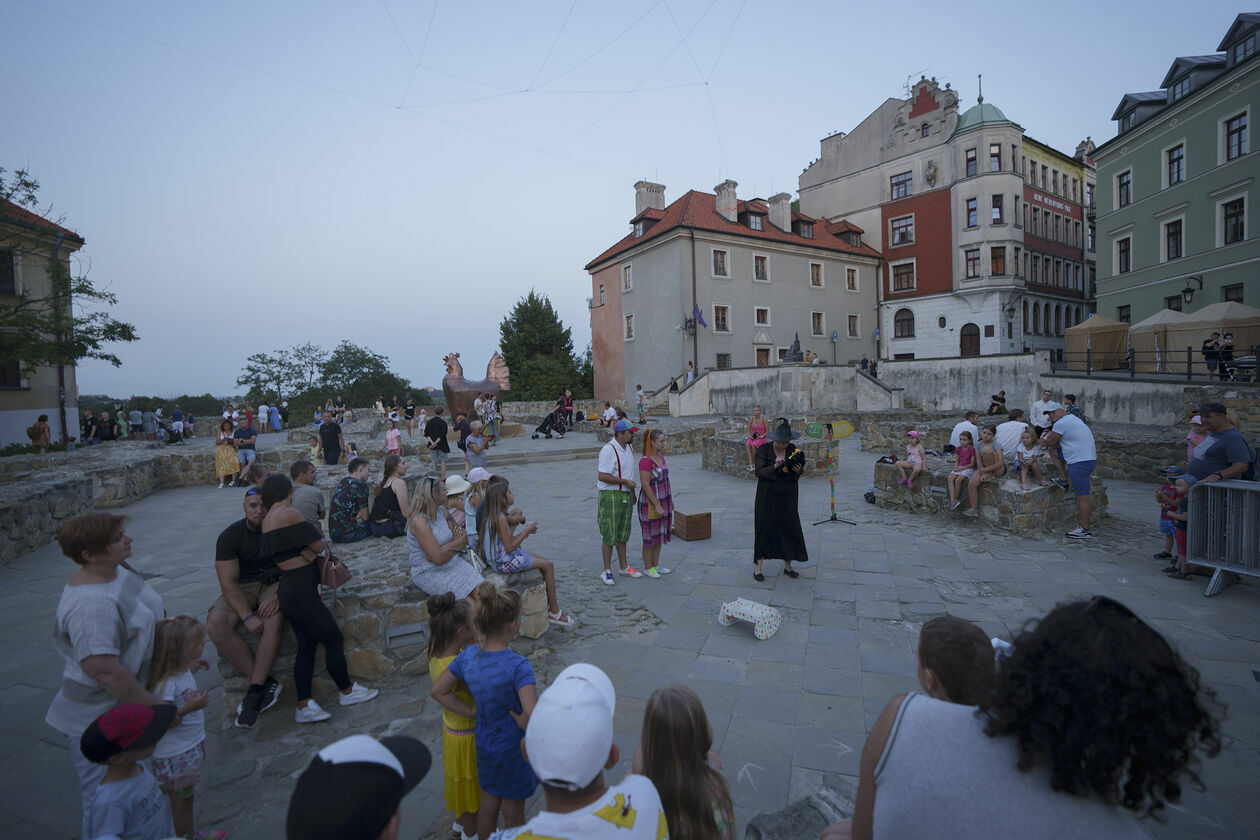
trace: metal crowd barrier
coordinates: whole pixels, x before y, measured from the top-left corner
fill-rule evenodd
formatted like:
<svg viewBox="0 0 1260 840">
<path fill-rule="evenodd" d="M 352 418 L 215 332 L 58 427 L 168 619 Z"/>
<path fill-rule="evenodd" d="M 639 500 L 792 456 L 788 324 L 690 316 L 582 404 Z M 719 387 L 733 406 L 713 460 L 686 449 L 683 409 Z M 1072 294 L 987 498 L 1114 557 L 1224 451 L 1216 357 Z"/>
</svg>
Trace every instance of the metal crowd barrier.
<svg viewBox="0 0 1260 840">
<path fill-rule="evenodd" d="M 1238 575 L 1260 576 L 1260 481 L 1226 480 L 1208 484 L 1196 483 L 1190 490 L 1186 562 L 1215 569 L 1204 593 L 1205 597 L 1217 594 L 1236 581 Z"/>
</svg>

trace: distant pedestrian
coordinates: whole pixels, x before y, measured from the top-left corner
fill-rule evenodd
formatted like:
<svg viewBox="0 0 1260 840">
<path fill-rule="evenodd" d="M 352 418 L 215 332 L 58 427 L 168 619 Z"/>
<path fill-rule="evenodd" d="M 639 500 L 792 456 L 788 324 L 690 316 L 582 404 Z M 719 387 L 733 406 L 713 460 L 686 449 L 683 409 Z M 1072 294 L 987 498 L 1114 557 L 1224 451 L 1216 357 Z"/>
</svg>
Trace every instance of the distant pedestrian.
<svg viewBox="0 0 1260 840">
<path fill-rule="evenodd" d="M 446 475 L 446 466 L 450 453 L 448 437 L 448 426 L 442 415 L 444 410 L 443 406 L 436 406 L 433 419 L 429 420 L 424 430 L 424 435 L 428 442 L 428 446 L 432 463 L 440 470 L 441 481 L 445 481 Z"/>
<path fill-rule="evenodd" d="M 754 580 L 763 581 L 762 565 L 765 558 L 778 558 L 784 561 L 783 574 L 789 578 L 799 578 L 799 573 L 791 567 L 793 562 L 808 562 L 808 554 L 799 518 L 799 479 L 805 467 L 805 455 L 792 441 L 800 438 L 800 433 L 794 433 L 786 419 L 779 418 L 777 427 L 767 435 L 767 442 L 758 447 L 754 471 L 758 478 L 754 515 Z"/>
<path fill-rule="evenodd" d="M 1219 380 L 1224 381 L 1231 381 L 1233 377 L 1234 365 L 1234 339 L 1232 333 L 1226 332 L 1223 336 L 1218 351 Z"/>
<path fill-rule="evenodd" d="M 279 432 L 282 428 L 282 421 L 279 406 L 273 405 L 270 408 L 270 425 L 273 432 Z"/>
<path fill-rule="evenodd" d="M 280 407 L 280 415 L 283 426 L 287 430 L 289 422 L 289 409 L 287 401 L 282 401 Z"/>
<path fill-rule="evenodd" d="M 597 474 L 597 521 L 601 536 L 603 568 L 600 576 L 601 582 L 610 586 L 615 583 L 611 570 L 612 549 L 617 551 L 621 575 L 633 578 L 641 577 L 642 573 L 629 566 L 626 546 L 631 533 L 633 504 L 635 497 L 637 472 L 635 458 L 631 444 L 637 428 L 624 419 L 616 422 L 613 427 L 613 439 L 604 445 L 599 454 Z"/>
<path fill-rule="evenodd" d="M 121 426 L 116 419 L 111 419 L 111 415 L 107 412 L 102 411 L 96 429 L 96 434 L 99 442 L 115 441 L 121 439 L 123 434 Z"/>
<path fill-rule="evenodd" d="M 860 363 L 860 370 L 864 373 L 868 372 L 870 364 L 870 362 L 865 352 L 862 356 Z"/>
<path fill-rule="evenodd" d="M 656 579 L 670 573 L 671 569 L 658 565 L 662 546 L 671 541 L 674 509 L 669 473 L 665 456 L 665 433 L 658 427 L 645 434 L 643 456 L 638 462 L 640 494 L 638 505 L 638 515 L 643 542 L 643 571 L 648 578 Z"/>
<path fill-rule="evenodd" d="M 228 482 L 233 482 L 240 468 L 234 442 L 234 429 L 231 419 L 223 418 L 220 423 L 216 440 L 215 459 L 215 472 L 219 480 L 218 488 L 223 489 Z"/>
<path fill-rule="evenodd" d="M 138 408 L 133 408 L 128 412 L 129 435 L 129 439 L 134 440 L 140 439 L 143 434 L 143 412 Z"/>
<path fill-rule="evenodd" d="M 366 459 L 356 458 L 348 464 L 349 475 L 341 479 L 333 493 L 328 518 L 330 539 L 335 543 L 346 543 L 360 541 L 367 538 L 370 533 L 367 523 L 369 511 L 368 506 L 370 491 L 367 482 L 370 466 Z"/>
<path fill-rule="evenodd" d="M 686 371 L 686 385 L 689 385 L 693 383 L 695 379 L 695 368 L 692 361 L 688 361 Z"/>
<path fill-rule="evenodd" d="M 1216 378 L 1216 374 L 1219 364 L 1219 358 L 1221 343 L 1221 333 L 1214 331 L 1209 338 L 1203 341 L 1201 349 L 1201 353 L 1207 368 L 1208 374 L 1207 378 L 1211 380 Z"/>
<path fill-rule="evenodd" d="M 1053 453 L 1058 450 L 1059 454 L 1055 461 L 1060 477 L 1053 482 L 1064 489 L 1068 488 L 1068 476 L 1071 480 L 1071 487 L 1076 497 L 1077 527 L 1067 532 L 1067 536 L 1078 539 L 1091 538 L 1092 501 L 1090 495 L 1092 473 L 1096 465 L 1097 454 L 1094 437 L 1088 426 L 1078 417 L 1068 413 L 1066 408 L 1058 403 L 1051 403 L 1048 407 L 1047 417 L 1053 424 L 1044 446 L 1048 452 Z"/>
<path fill-rule="evenodd" d="M 31 445 L 39 448 L 41 455 L 46 454 L 47 450 L 50 445 L 50 429 L 48 421 L 48 415 L 42 413 L 38 417 L 36 422 L 27 428 L 27 434 L 31 441 Z"/>
<path fill-rule="evenodd" d="M 247 412 L 247 418 L 245 424 L 237 428 L 233 434 L 238 462 L 240 467 L 240 474 L 238 478 L 238 484 L 242 486 L 246 485 L 246 473 L 254 462 L 257 455 L 256 449 L 257 433 L 249 420 Z"/>
<path fill-rule="evenodd" d="M 184 413 L 177 404 L 172 408 L 171 417 L 171 428 L 175 440 L 182 440 L 184 436 Z"/>
<path fill-rule="evenodd" d="M 641 384 L 636 385 L 636 405 L 638 416 L 638 421 L 641 425 L 646 423 L 646 395 Z"/>
<path fill-rule="evenodd" d="M 562 398 L 562 404 L 566 417 L 566 428 L 572 428 L 573 424 L 574 402 L 571 389 L 566 389 Z"/>
<path fill-rule="evenodd" d="M 320 415 L 321 423 L 318 430 L 319 440 L 316 457 L 322 454 L 326 465 L 334 465 L 338 463 L 345 448 L 345 442 L 341 427 L 338 423 L 333 421 L 332 409 L 326 407 Z"/>
<path fill-rule="evenodd" d="M 470 425 L 470 432 L 465 442 L 466 448 L 466 463 L 469 470 L 478 467 L 485 468 L 487 464 L 487 442 L 483 433 L 483 424 L 479 421 L 473 421 Z"/>
</svg>

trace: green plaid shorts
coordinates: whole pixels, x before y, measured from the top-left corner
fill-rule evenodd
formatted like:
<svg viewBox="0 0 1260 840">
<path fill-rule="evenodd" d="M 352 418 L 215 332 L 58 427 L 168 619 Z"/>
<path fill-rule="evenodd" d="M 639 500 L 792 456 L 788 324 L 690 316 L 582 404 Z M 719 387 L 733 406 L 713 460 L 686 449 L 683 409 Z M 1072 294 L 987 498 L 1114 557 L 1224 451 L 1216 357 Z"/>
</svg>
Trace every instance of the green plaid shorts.
<svg viewBox="0 0 1260 840">
<path fill-rule="evenodd" d="M 600 490 L 598 494 L 597 511 L 597 519 L 603 545 L 611 545 L 627 542 L 631 534 L 633 505 L 633 494 L 617 490 Z"/>
</svg>

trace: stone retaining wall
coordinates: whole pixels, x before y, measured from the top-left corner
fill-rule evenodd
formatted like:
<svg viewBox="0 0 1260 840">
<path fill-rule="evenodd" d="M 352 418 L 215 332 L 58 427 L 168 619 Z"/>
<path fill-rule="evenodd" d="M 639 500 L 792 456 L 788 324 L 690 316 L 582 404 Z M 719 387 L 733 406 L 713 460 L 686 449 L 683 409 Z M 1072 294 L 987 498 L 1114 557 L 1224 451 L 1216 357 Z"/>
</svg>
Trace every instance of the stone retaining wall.
<svg viewBox="0 0 1260 840">
<path fill-rule="evenodd" d="M 53 540 L 63 521 L 67 518 L 93 509 L 92 480 L 85 476 L 64 475 L 54 480 L 29 483 L 24 481 L 0 484 L 0 566 L 6 565 L 17 557 Z"/>
<path fill-rule="evenodd" d="M 728 433 L 703 438 L 701 453 L 702 468 L 709 471 L 755 481 L 757 476 L 746 468 L 748 464 L 744 436 L 735 437 Z M 806 454 L 806 466 L 802 478 L 828 475 L 828 454 L 826 441 L 803 438 L 794 442 Z"/>
<path fill-rule="evenodd" d="M 722 421 L 716 419 L 712 422 L 696 423 L 672 423 L 662 428 L 667 437 L 666 452 L 671 455 L 689 454 L 702 451 L 704 441 L 713 437 L 723 429 Z M 597 440 L 602 444 L 612 439 L 612 430 L 606 427 L 598 427 L 594 429 Z M 641 438 L 647 429 L 641 429 L 636 440 L 636 452 L 641 451 Z M 650 429 L 653 424 L 649 421 L 645 426 Z"/>
</svg>

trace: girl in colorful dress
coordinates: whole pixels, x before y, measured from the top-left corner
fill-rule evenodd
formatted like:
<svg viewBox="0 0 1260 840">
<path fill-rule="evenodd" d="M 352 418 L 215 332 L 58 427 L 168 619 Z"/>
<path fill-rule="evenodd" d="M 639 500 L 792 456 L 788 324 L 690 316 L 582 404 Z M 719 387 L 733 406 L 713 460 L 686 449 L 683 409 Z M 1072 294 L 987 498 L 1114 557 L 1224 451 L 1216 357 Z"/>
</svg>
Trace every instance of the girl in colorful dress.
<svg viewBox="0 0 1260 840">
<path fill-rule="evenodd" d="M 194 810 L 194 789 L 200 778 L 206 754 L 205 745 L 204 710 L 209 702 L 208 691 L 198 688 L 193 673 L 210 667 L 202 656 L 206 635 L 205 626 L 191 616 L 181 615 L 156 622 L 154 633 L 154 646 L 147 687 L 157 697 L 178 707 L 175 722 L 157 744 L 152 759 L 153 774 L 170 802 L 175 831 L 178 837 L 220 840 L 226 836 L 226 831 L 195 831 Z"/>
<path fill-rule="evenodd" d="M 475 737 L 475 720 L 444 708 L 443 715 L 442 756 L 444 775 L 444 795 L 446 807 L 455 814 L 456 822 L 452 827 L 452 837 L 461 840 L 473 840 L 477 835 L 477 816 L 480 805 L 480 792 L 477 773 Z M 457 599 L 452 591 L 427 598 L 430 635 L 428 649 L 430 677 L 435 685 L 458 653 L 475 641 L 472 604 L 467 599 Z M 456 682 L 452 690 L 454 696 L 469 707 L 473 706 L 473 697 L 463 682 Z"/>
<path fill-rule="evenodd" d="M 671 541 L 673 513 L 674 509 L 668 470 L 664 453 L 665 435 L 659 428 L 649 432 L 645 437 L 643 456 L 639 463 L 639 474 L 641 491 L 638 503 L 638 513 L 643 541 L 643 556 L 644 572 L 649 578 L 658 579 L 663 575 L 670 573 L 671 569 L 659 566 L 659 558 L 662 545 Z"/>
<path fill-rule="evenodd" d="M 525 523 L 518 533 L 514 531 L 518 524 L 522 524 L 523 516 L 519 518 L 509 516 L 514 497 L 508 483 L 490 483 L 485 492 L 485 510 L 478 533 L 478 544 L 482 550 L 482 557 L 502 574 L 516 574 L 532 569 L 538 570 L 543 576 L 547 597 L 549 622 L 563 626 L 571 626 L 575 623 L 572 617 L 563 612 L 558 603 L 554 563 L 541 555 L 536 555 L 523 548 L 522 544 L 527 537 L 537 532 L 537 522 Z"/>
<path fill-rule="evenodd" d="M 1047 486 L 1048 482 L 1044 480 L 1039 461 L 1044 452 L 1032 428 L 1026 428 L 1021 434 L 1020 443 L 1016 450 L 1016 458 L 1020 471 L 1021 489 L 1025 491 L 1030 489 L 1028 481 L 1029 471 L 1033 474 L 1040 486 Z"/>
<path fill-rule="evenodd" d="M 521 596 L 513 590 L 498 589 L 486 580 L 475 588 L 474 626 L 482 638 L 481 644 L 471 644 L 458 653 L 439 676 L 430 694 L 444 709 L 475 720 L 476 763 L 480 797 L 477 830 L 483 840 L 496 830 L 500 810 L 507 830 L 525 824 L 525 802 L 536 790 L 539 781 L 519 749 L 531 714 L 537 702 L 536 678 L 528 660 L 510 649 L 509 644 L 520 629 Z M 471 693 L 475 706 L 457 697 L 453 691 L 461 680 Z"/>
<path fill-rule="evenodd" d="M 224 489 L 226 482 L 234 481 L 240 468 L 233 439 L 234 428 L 231 420 L 226 418 L 221 421 L 216 441 L 215 460 L 215 471 L 219 479 L 218 489 Z"/>
<path fill-rule="evenodd" d="M 767 431 L 767 424 L 760 406 L 754 406 L 752 415 L 748 424 L 748 434 L 745 445 L 748 462 L 747 471 L 752 472 L 755 468 L 754 459 L 757 448 L 765 442 Z"/>
<path fill-rule="evenodd" d="M 954 510 L 960 506 L 959 497 L 964 485 L 975 472 L 976 451 L 973 444 L 973 439 L 970 432 L 965 431 L 960 433 L 958 446 L 955 452 L 956 456 L 956 468 L 948 475 L 947 482 L 949 499 L 948 510 Z"/>
<path fill-rule="evenodd" d="M 919 432 L 915 430 L 909 430 L 906 435 L 911 439 L 906 449 L 906 459 L 902 461 L 896 461 L 895 465 L 899 474 L 899 484 L 903 484 L 908 487 L 913 487 L 914 479 L 923 471 L 925 464 L 925 451 L 921 441 Z M 910 469 L 911 473 L 908 479 L 905 473 L 905 469 Z"/>
</svg>

